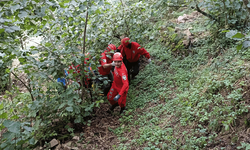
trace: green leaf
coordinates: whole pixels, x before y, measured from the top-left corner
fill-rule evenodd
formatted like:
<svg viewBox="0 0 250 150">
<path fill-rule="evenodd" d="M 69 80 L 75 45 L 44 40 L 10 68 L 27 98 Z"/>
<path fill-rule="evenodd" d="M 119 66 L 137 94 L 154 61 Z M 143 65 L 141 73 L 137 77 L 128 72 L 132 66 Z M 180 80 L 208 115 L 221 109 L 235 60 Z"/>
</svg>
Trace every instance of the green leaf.
<svg viewBox="0 0 250 150">
<path fill-rule="evenodd" d="M 232 35 L 232 38 L 243 38 L 244 36 L 244 35 L 240 33 L 236 33 L 233 37 Z"/>
<path fill-rule="evenodd" d="M 0 105 L 0 109 L 1 111 L 4 107 L 3 103 L 1 103 Z"/>
<path fill-rule="evenodd" d="M 230 31 L 226 33 L 226 37 L 228 38 L 232 38 L 232 36 L 233 36 L 238 33 L 236 32 L 238 31 L 232 30 L 230 30 Z"/>
<path fill-rule="evenodd" d="M 86 10 L 87 7 L 84 5 L 80 5 L 79 9 L 82 10 Z"/>
<path fill-rule="evenodd" d="M 68 107 L 65 109 L 69 112 L 73 112 L 73 107 Z"/>
<path fill-rule="evenodd" d="M 8 120 L 5 120 L 3 124 L 9 131 L 13 133 L 18 133 L 16 134 L 20 133 L 20 129 L 21 125 L 20 122 L 16 122 Z"/>
<path fill-rule="evenodd" d="M 59 109 L 63 108 L 64 107 L 66 103 L 62 103 L 59 107 Z"/>
<path fill-rule="evenodd" d="M 55 5 L 54 4 L 54 3 L 47 1 L 46 3 L 51 6 Z"/>
<path fill-rule="evenodd" d="M 104 3 L 102 0 L 97 4 L 100 5 L 102 5 L 100 6 L 104 5 Z"/>
<path fill-rule="evenodd" d="M 221 31 L 222 33 L 226 32 L 230 32 L 230 30 L 225 30 Z"/>
<path fill-rule="evenodd" d="M 17 5 L 11 6 L 10 7 L 10 8 L 13 14 L 18 8 L 19 10 L 21 7 L 18 3 Z"/>
<path fill-rule="evenodd" d="M 81 115 L 78 115 L 76 119 L 75 118 L 74 123 L 81 123 L 82 119 Z"/>
<path fill-rule="evenodd" d="M 6 127 L 4 125 L 0 124 L 0 130 L 4 129 Z"/>
<path fill-rule="evenodd" d="M 45 43 L 46 48 L 47 47 L 50 47 L 52 44 L 48 42 L 49 43 Z"/>
<path fill-rule="evenodd" d="M 6 69 L 6 73 L 10 73 L 10 69 Z"/>
<path fill-rule="evenodd" d="M 250 8 L 250 3 L 246 6 L 249 8 Z"/>
<path fill-rule="evenodd" d="M 1 29 L 0 30 L 0 35 L 3 31 L 4 32 L 5 29 L 3 28 Z"/>
<path fill-rule="evenodd" d="M 34 129 L 31 127 L 26 126 L 22 127 L 27 131 L 30 132 Z"/>
<path fill-rule="evenodd" d="M 9 119 L 14 119 L 12 120 L 17 119 L 19 118 L 18 115 L 15 115 L 13 116 Z"/>
<path fill-rule="evenodd" d="M 8 119 L 8 114 L 7 113 L 3 113 L 0 115 L 0 119 Z"/>
<path fill-rule="evenodd" d="M 103 3 L 106 5 L 112 5 L 108 2 Z"/>
<path fill-rule="evenodd" d="M 239 44 L 241 45 L 237 45 L 237 51 L 238 53 L 240 49 L 241 51 L 241 49 L 243 45 L 244 44 Z"/>
<path fill-rule="evenodd" d="M 99 10 L 98 8 L 95 12 L 95 14 L 101 14 L 100 8 Z"/>
<path fill-rule="evenodd" d="M 28 15 L 29 14 L 25 11 L 20 11 L 20 14 L 19 12 L 18 17 L 22 19 L 23 18 L 27 17 Z"/>
<path fill-rule="evenodd" d="M 66 32 L 61 35 L 62 37 L 63 38 L 69 34 Z"/>
<path fill-rule="evenodd" d="M 36 141 L 33 136 L 29 141 L 30 144 L 32 145 L 36 144 Z"/>
<path fill-rule="evenodd" d="M 246 48 L 250 47 L 250 41 L 244 41 L 243 43 L 243 47 Z"/>
<path fill-rule="evenodd" d="M 21 63 L 25 62 L 25 58 L 20 58 L 18 59 Z"/>
<path fill-rule="evenodd" d="M 69 102 L 67 103 L 69 106 L 73 106 L 74 104 L 73 100 L 71 99 L 67 101 Z"/>
<path fill-rule="evenodd" d="M 20 29 L 20 27 L 16 26 L 13 26 L 5 28 L 5 31 L 9 33 L 13 33 L 13 32 L 21 30 Z"/>
<path fill-rule="evenodd" d="M 28 74 L 29 72 L 29 70 L 25 70 L 24 72 Z"/>
<path fill-rule="evenodd" d="M 97 10 L 97 6 L 92 5 L 90 9 L 88 10 L 96 11 Z"/>
</svg>

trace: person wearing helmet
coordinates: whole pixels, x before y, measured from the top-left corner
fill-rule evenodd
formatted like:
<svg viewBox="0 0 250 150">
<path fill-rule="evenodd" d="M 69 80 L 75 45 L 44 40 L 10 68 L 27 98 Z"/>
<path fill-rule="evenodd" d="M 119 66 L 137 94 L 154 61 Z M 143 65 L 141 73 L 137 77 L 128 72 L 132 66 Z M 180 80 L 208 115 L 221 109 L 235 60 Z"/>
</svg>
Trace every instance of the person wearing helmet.
<svg viewBox="0 0 250 150">
<path fill-rule="evenodd" d="M 126 37 L 121 40 L 121 45 L 117 48 L 121 53 L 124 58 L 124 62 L 128 71 L 128 79 L 130 83 L 130 70 L 133 69 L 132 75 L 132 79 L 139 73 L 139 69 L 140 65 L 139 60 L 140 56 L 143 55 L 147 58 L 148 58 L 148 63 L 152 62 L 151 61 L 150 54 L 136 42 L 129 42 L 130 39 L 127 37 Z"/>
<path fill-rule="evenodd" d="M 85 56 L 84 64 L 87 65 L 86 68 L 87 66 L 86 70 L 84 70 L 86 74 L 85 75 L 86 81 L 85 79 L 84 83 L 85 81 L 84 86 L 87 88 L 91 87 L 92 82 L 90 77 L 89 76 L 90 73 L 87 72 L 91 72 L 94 75 L 91 67 L 88 62 L 90 59 L 91 55 L 88 53 L 86 53 Z M 78 65 L 74 65 L 73 63 L 69 66 L 68 70 L 68 74 L 69 74 L 71 69 L 73 71 L 71 71 L 73 74 L 73 76 L 76 76 L 76 80 L 80 86 L 81 84 L 80 78 L 81 80 L 80 75 L 81 77 L 80 72 L 81 72 L 80 68 L 80 64 Z"/>
<path fill-rule="evenodd" d="M 127 70 L 123 62 L 123 57 L 121 53 L 117 52 L 116 52 L 113 57 L 113 59 L 115 66 L 113 74 L 114 76 L 114 80 L 107 96 L 108 99 L 111 105 L 112 105 L 107 112 L 109 113 L 113 112 L 115 107 L 120 106 L 121 110 L 120 109 L 120 114 L 122 114 L 124 112 L 126 104 L 126 99 L 129 87 L 128 76 Z"/>
<path fill-rule="evenodd" d="M 112 66 L 116 65 L 113 62 L 113 58 L 112 60 L 113 54 L 113 53 L 116 49 L 116 46 L 113 44 L 109 44 L 107 48 L 101 55 L 101 57 L 99 61 L 101 66 L 99 67 L 98 68 L 99 73 L 102 77 L 104 79 L 100 80 L 97 80 L 97 82 L 104 84 L 104 80 L 108 79 L 109 80 L 108 84 L 104 85 L 102 85 L 102 89 L 103 89 L 104 96 L 106 96 L 111 86 L 111 84 L 113 80 L 113 76 L 111 72 Z"/>
</svg>

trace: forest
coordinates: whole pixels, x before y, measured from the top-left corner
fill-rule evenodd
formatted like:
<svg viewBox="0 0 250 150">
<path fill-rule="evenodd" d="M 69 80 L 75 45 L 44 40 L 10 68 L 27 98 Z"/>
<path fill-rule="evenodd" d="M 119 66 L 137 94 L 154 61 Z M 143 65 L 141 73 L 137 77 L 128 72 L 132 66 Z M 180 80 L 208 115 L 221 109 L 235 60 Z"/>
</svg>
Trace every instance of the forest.
<svg viewBox="0 0 250 150">
<path fill-rule="evenodd" d="M 0 0 L 0 149 L 7 150 L 34 150 L 47 149 L 62 150 L 66 149 L 83 150 L 186 150 L 197 149 L 218 150 L 223 149 L 228 150 L 243 149 L 250 150 L 250 68 L 250 13 L 250 0 L 244 0 L 78 0 Z M 126 99 L 126 110 L 119 115 L 120 107 L 115 108 L 113 113 L 106 112 L 110 106 L 109 100 L 101 89 L 111 81 L 95 72 L 101 67 L 100 61 L 105 50 L 113 43 L 117 50 L 125 37 L 129 37 L 131 42 L 136 42 L 149 53 L 151 62 L 142 54 L 139 60 L 140 64 L 139 73 L 130 81 Z M 75 73 L 69 66 L 79 64 L 79 72 Z M 87 87 L 85 81 L 93 81 Z M 101 84 L 96 83 L 97 79 L 103 81 Z"/>
</svg>

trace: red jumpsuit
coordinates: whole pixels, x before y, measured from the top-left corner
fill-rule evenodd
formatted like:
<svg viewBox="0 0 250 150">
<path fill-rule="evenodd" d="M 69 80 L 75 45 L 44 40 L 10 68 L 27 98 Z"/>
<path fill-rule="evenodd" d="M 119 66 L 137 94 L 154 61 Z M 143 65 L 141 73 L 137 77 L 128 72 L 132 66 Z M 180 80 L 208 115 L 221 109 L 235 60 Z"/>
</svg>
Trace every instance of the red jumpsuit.
<svg viewBox="0 0 250 150">
<path fill-rule="evenodd" d="M 99 62 L 100 62 L 101 66 L 99 67 L 98 68 L 100 74 L 103 75 L 108 75 L 109 74 L 111 69 L 112 69 L 112 66 L 108 67 L 109 68 L 104 68 L 103 65 L 112 63 L 113 62 L 112 55 L 111 58 L 107 57 L 106 52 L 107 54 L 107 50 L 105 50 L 102 54 L 102 56 Z"/>
<path fill-rule="evenodd" d="M 78 65 L 74 66 L 73 64 L 69 66 L 69 70 L 73 70 L 73 74 L 77 74 L 80 75 L 80 65 Z M 85 81 L 85 86 L 87 87 L 88 85 L 89 87 L 90 79 L 87 74 L 86 76 L 85 74 L 87 81 Z M 81 85 L 80 80 L 80 78 L 78 77 L 76 77 L 76 81 L 80 84 L 78 85 Z M 89 58 L 86 57 L 84 63 L 86 65 L 87 65 L 87 61 L 89 61 Z M 92 70 L 92 68 L 90 67 L 87 68 L 90 70 Z M 87 70 L 84 71 L 87 72 Z M 69 71 L 68 72 L 69 74 Z"/>
<path fill-rule="evenodd" d="M 122 51 L 121 52 L 121 53 L 124 58 L 126 55 L 126 59 L 130 62 L 137 62 L 139 60 L 140 56 L 140 55 L 144 55 L 145 57 L 149 59 L 150 58 L 150 54 L 144 49 L 146 48 L 141 48 L 141 46 L 136 42 L 131 42 L 131 48 L 128 48 L 123 45 L 121 45 L 117 48 Z"/>
<path fill-rule="evenodd" d="M 112 86 L 107 96 L 108 99 L 112 106 L 113 105 L 117 103 L 117 102 L 112 99 L 118 94 L 122 96 L 118 99 L 118 103 L 121 108 L 125 107 L 126 105 L 126 99 L 129 87 L 128 77 L 127 70 L 123 62 L 120 68 L 115 67 L 113 75 L 114 76 L 114 80 L 112 84 Z"/>
</svg>

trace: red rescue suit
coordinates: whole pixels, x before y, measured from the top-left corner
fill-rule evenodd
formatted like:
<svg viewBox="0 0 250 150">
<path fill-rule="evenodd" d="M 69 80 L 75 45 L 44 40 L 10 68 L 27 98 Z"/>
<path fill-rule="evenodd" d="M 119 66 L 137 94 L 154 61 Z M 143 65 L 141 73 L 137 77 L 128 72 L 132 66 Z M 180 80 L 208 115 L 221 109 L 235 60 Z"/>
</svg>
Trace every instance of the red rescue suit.
<svg viewBox="0 0 250 150">
<path fill-rule="evenodd" d="M 73 64 L 69 66 L 69 70 L 73 70 L 73 74 L 77 74 L 80 75 L 80 65 L 78 65 L 74 66 Z M 85 86 L 87 87 L 89 84 L 91 79 L 87 76 L 89 75 L 85 75 L 87 81 L 85 81 Z M 76 80 L 79 84 L 80 85 L 81 85 L 80 80 L 80 79 L 77 75 Z M 84 64 L 87 65 L 87 60 L 88 62 L 89 58 L 85 58 Z M 90 67 L 87 68 L 90 70 L 92 70 L 92 68 Z M 87 70 L 84 71 L 87 72 Z M 69 71 L 68 72 L 69 74 Z"/>
<path fill-rule="evenodd" d="M 121 45 L 117 48 L 122 51 L 121 52 L 121 53 L 124 58 L 126 55 L 126 59 L 130 62 L 137 62 L 139 60 L 140 56 L 140 55 L 144 55 L 145 57 L 149 59 L 150 58 L 150 54 L 144 49 L 146 48 L 141 48 L 141 46 L 136 42 L 131 42 L 131 48 L 125 47 L 127 46 Z"/>
<path fill-rule="evenodd" d="M 106 49 L 102 54 L 102 58 L 101 56 L 99 63 L 100 61 L 101 66 L 99 67 L 98 68 L 100 74 L 103 75 L 108 75 L 109 74 L 111 69 L 112 69 L 112 66 L 108 67 L 109 68 L 104 68 L 103 65 L 112 63 L 113 61 L 112 56 L 111 54 L 111 58 L 107 57 L 107 55 L 108 51 Z"/>
<path fill-rule="evenodd" d="M 118 94 L 122 96 L 118 99 L 118 103 L 121 108 L 125 107 L 126 105 L 126 99 L 129 87 L 128 76 L 127 70 L 123 62 L 120 68 L 115 67 L 113 74 L 114 78 L 114 82 L 113 80 L 112 86 L 107 96 L 108 99 L 112 106 L 113 105 L 117 103 L 117 102 L 112 99 Z"/>
</svg>

